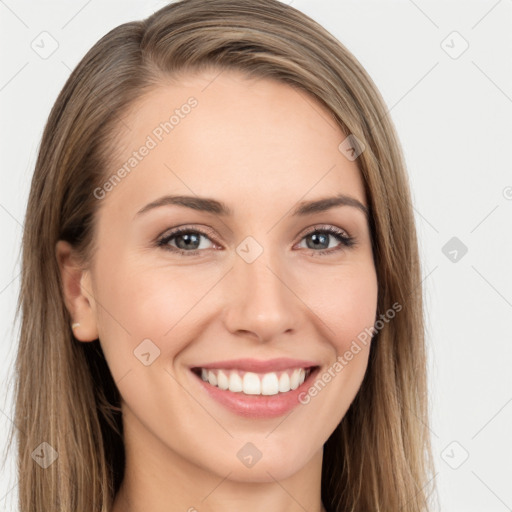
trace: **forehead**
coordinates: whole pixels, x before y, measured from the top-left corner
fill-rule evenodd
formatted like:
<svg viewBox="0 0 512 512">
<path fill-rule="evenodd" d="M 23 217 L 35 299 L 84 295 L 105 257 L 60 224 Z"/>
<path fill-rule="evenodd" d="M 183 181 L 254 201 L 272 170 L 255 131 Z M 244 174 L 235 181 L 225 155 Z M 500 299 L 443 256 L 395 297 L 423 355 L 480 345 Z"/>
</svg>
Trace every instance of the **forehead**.
<svg viewBox="0 0 512 512">
<path fill-rule="evenodd" d="M 323 196 L 329 193 L 348 193 L 366 204 L 363 182 L 356 162 L 348 160 L 338 147 L 345 137 L 329 111 L 307 93 L 275 80 L 248 77 L 239 72 L 224 70 L 191 74 L 157 87 L 141 97 L 132 107 L 120 125 L 116 155 L 109 169 L 109 176 L 124 167 L 124 177 L 116 188 L 135 202 L 154 200 L 157 193 L 174 192 L 217 197 L 230 205 L 243 198 L 248 207 L 252 198 L 256 200 L 277 201 L 281 198 L 290 201 Z"/>
</svg>

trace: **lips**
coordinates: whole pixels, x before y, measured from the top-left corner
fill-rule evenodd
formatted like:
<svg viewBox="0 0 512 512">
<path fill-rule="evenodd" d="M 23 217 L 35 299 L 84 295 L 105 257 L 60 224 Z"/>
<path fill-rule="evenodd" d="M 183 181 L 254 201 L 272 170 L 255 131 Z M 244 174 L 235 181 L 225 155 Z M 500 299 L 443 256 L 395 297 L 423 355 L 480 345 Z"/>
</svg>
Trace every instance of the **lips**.
<svg viewBox="0 0 512 512">
<path fill-rule="evenodd" d="M 199 364 L 191 368 L 218 369 L 229 370 L 234 369 L 247 372 L 262 373 L 268 373 L 297 368 L 309 368 L 317 366 L 319 364 L 313 361 L 286 358 L 276 358 L 271 360 L 241 359 L 220 361 L 209 363 Z"/>
<path fill-rule="evenodd" d="M 300 405 L 299 395 L 320 370 L 319 364 L 314 361 L 284 358 L 268 360 L 242 359 L 199 364 L 189 368 L 202 389 L 209 397 L 236 414 L 249 418 L 269 418 L 281 416 Z"/>
</svg>

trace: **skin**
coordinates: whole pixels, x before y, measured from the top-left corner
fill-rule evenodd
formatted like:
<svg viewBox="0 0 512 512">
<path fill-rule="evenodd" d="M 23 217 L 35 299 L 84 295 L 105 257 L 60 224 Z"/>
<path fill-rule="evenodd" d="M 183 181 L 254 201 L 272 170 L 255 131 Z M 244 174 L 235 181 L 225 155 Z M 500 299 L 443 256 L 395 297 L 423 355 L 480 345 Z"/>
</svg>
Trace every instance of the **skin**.
<svg viewBox="0 0 512 512">
<path fill-rule="evenodd" d="M 194 96 L 199 104 L 100 202 L 95 235 L 99 247 L 89 268 L 80 268 L 72 248 L 64 241 L 57 243 L 56 252 L 62 275 L 66 303 L 74 322 L 81 323 L 74 331 L 77 341 L 86 342 L 99 338 L 109 367 L 121 393 L 127 462 L 125 478 L 114 504 L 113 512 L 172 511 L 323 511 L 320 488 L 323 445 L 341 420 L 360 387 L 368 363 L 369 343 L 306 405 L 299 405 L 287 416 L 269 419 L 249 419 L 236 415 L 208 397 L 188 368 L 192 365 L 228 359 L 289 357 L 315 360 L 324 369 L 330 368 L 364 329 L 374 325 L 378 289 L 368 224 L 363 211 L 347 205 L 295 219 L 290 214 L 298 202 L 345 194 L 367 204 L 359 168 L 337 149 L 344 136 L 327 110 L 309 96 L 277 81 L 249 78 L 233 70 L 184 75 L 178 82 L 168 82 L 140 98 L 119 126 L 118 153 L 109 171 L 114 173 L 172 111 Z M 226 202 L 234 214 L 232 218 L 171 205 L 160 207 L 137 216 L 138 210 L 166 193 L 205 196 Z M 211 230 L 211 235 L 200 237 L 199 255 L 184 255 L 156 246 L 156 239 L 178 225 Z M 356 239 L 355 246 L 346 247 L 330 234 L 316 249 L 309 233 L 316 225 L 337 227 Z M 252 264 L 247 263 L 235 250 L 247 236 L 253 237 L 264 250 Z M 161 351 L 159 356 L 147 367 L 133 353 L 144 339 L 150 339 Z M 236 454 L 247 442 L 253 443 L 263 456 L 251 469 L 243 465 Z M 174 238 L 169 245 L 184 248 L 183 239 Z M 317 255 L 320 250 L 329 248 L 331 254 Z"/>
</svg>

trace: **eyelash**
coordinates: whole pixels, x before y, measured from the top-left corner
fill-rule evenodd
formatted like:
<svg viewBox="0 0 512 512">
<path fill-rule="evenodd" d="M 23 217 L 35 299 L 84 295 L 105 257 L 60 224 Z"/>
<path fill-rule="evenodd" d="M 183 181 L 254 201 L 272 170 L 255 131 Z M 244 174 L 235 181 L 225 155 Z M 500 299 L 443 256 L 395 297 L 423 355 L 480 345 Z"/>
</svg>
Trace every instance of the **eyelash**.
<svg viewBox="0 0 512 512">
<path fill-rule="evenodd" d="M 317 233 L 330 234 L 342 244 L 337 248 L 325 249 L 318 251 L 308 249 L 316 256 L 328 255 L 353 246 L 357 243 L 355 237 L 348 236 L 345 231 L 333 226 L 316 226 L 311 230 L 304 234 L 301 241 L 308 236 Z M 199 234 L 206 237 L 211 241 L 210 234 L 202 230 L 189 227 L 179 227 L 174 230 L 165 236 L 158 239 L 157 246 L 169 251 L 178 253 L 185 256 L 193 256 L 202 251 L 204 249 L 199 249 L 188 251 L 167 245 L 172 239 L 182 234 Z"/>
</svg>

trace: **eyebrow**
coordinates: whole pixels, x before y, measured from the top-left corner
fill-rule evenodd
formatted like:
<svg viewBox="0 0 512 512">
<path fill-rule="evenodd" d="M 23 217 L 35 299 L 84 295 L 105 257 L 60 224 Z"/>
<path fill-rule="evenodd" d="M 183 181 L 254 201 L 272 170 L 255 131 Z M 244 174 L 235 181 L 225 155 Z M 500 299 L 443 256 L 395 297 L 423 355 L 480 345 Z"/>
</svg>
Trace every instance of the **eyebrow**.
<svg viewBox="0 0 512 512">
<path fill-rule="evenodd" d="M 170 205 L 176 205 L 208 213 L 219 215 L 225 217 L 233 216 L 233 212 L 225 203 L 211 198 L 195 196 L 171 195 L 166 195 L 155 200 L 145 206 L 137 212 L 136 217 L 142 214 L 159 207 Z M 327 211 L 335 207 L 346 206 L 353 207 L 363 212 L 368 220 L 369 214 L 368 208 L 355 198 L 342 194 L 336 196 L 323 198 L 316 200 L 306 201 L 300 202 L 293 211 L 292 216 L 299 217 L 310 215 Z"/>
</svg>

